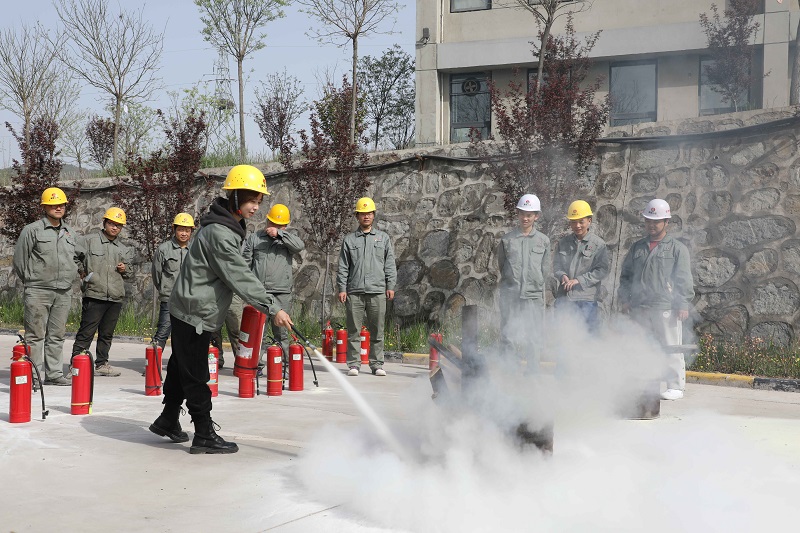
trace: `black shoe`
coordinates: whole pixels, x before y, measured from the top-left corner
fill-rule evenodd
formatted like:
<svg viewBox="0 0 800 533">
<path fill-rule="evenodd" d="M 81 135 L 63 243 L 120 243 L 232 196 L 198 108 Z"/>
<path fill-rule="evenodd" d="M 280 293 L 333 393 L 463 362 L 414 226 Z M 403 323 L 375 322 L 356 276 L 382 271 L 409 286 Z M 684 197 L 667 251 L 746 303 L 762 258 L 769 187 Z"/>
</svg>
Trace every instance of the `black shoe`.
<svg viewBox="0 0 800 533">
<path fill-rule="evenodd" d="M 224 364 L 225 362 L 223 357 L 221 355 L 218 359 L 218 365 L 219 369 L 220 369 L 224 368 Z"/>
<path fill-rule="evenodd" d="M 178 420 L 171 423 L 162 414 L 150 425 L 149 430 L 158 435 L 167 437 L 174 442 L 179 443 L 185 442 L 189 440 L 188 434 L 183 431 Z"/>
<path fill-rule="evenodd" d="M 238 447 L 235 443 L 226 441 L 223 438 L 216 434 L 214 425 L 219 428 L 209 417 L 206 418 L 195 419 L 195 433 L 190 450 L 190 454 L 226 454 L 238 452 Z"/>
</svg>

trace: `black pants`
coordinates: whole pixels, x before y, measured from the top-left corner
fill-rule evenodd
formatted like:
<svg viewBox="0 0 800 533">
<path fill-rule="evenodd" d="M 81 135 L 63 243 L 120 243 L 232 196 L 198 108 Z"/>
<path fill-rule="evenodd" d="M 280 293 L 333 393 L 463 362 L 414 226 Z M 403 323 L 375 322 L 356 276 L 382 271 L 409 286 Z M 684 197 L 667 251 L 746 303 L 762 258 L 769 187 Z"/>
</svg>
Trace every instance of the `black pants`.
<svg viewBox="0 0 800 533">
<path fill-rule="evenodd" d="M 196 333 L 195 327 L 170 315 L 172 330 L 172 352 L 168 362 L 167 373 L 164 385 L 165 405 L 181 405 L 186 399 L 186 406 L 189 413 L 195 420 L 199 417 L 208 416 L 212 408 L 211 397 L 211 392 L 207 384 L 210 378 L 208 364 L 208 352 L 211 333 L 204 331 L 201 335 Z"/>
<path fill-rule="evenodd" d="M 95 357 L 95 365 L 99 366 L 108 362 L 110 349 L 114 331 L 118 321 L 122 306 L 121 302 L 114 302 L 85 297 L 82 300 L 82 310 L 81 321 L 72 350 L 72 355 L 76 355 L 82 351 L 88 350 L 96 332 L 98 336 Z"/>
</svg>

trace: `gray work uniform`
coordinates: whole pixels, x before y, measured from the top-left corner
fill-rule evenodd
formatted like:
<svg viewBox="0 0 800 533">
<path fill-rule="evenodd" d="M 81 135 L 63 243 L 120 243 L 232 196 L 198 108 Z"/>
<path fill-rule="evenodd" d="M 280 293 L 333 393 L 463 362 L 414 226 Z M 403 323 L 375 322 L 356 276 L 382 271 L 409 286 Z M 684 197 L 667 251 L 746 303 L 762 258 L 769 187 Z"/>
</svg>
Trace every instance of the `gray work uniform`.
<svg viewBox="0 0 800 533">
<path fill-rule="evenodd" d="M 368 233 L 364 233 L 360 228 L 344 237 L 339 258 L 337 276 L 337 286 L 340 292 L 347 292 L 346 309 L 346 318 L 348 333 L 347 367 L 360 367 L 360 329 L 365 324 L 370 333 L 370 345 L 369 364 L 373 371 L 383 366 L 384 360 L 383 346 L 384 326 L 386 307 L 386 290 L 394 290 L 397 276 L 393 247 L 388 234 L 373 227 Z"/>
<path fill-rule="evenodd" d="M 169 316 L 169 299 L 176 279 L 180 271 L 184 259 L 187 253 L 188 247 L 181 247 L 174 237 L 159 246 L 153 258 L 151 271 L 154 287 L 159 297 L 159 317 L 156 332 L 152 340 L 163 349 L 170 334 L 171 328 Z"/>
<path fill-rule="evenodd" d="M 691 270 L 689 249 L 682 243 L 667 234 L 650 252 L 650 239 L 646 237 L 634 243 L 625 258 L 622 267 L 618 297 L 620 306 L 629 305 L 631 317 L 653 335 L 665 347 L 682 344 L 682 324 L 676 315 L 676 311 L 687 310 L 694 296 L 693 281 Z M 666 375 L 667 387 L 672 389 L 685 390 L 685 362 L 683 353 L 668 354 Z"/>
<path fill-rule="evenodd" d="M 283 229 L 277 229 L 277 238 L 272 238 L 264 231 L 252 232 L 245 240 L 243 251 L 243 257 L 269 294 L 273 297 L 280 308 L 289 311 L 292 307 L 293 273 L 292 268 L 293 256 L 304 249 L 305 245 L 300 237 Z M 288 358 L 289 340 L 289 334 L 286 328 L 278 327 L 270 323 L 273 338 L 282 346 L 284 358 Z M 266 343 L 262 341 L 261 356 L 259 366 L 265 366 Z M 265 328 L 264 340 L 267 335 L 267 328 Z"/>
<path fill-rule="evenodd" d="M 500 279 L 498 294 L 501 323 L 500 328 L 500 341 L 501 353 L 507 355 L 518 354 L 526 361 L 529 371 L 537 372 L 541 356 L 540 352 L 543 341 L 544 312 L 545 308 L 545 284 L 550 275 L 550 242 L 547 236 L 534 229 L 527 235 L 523 235 L 519 229 L 514 229 L 501 238 L 497 251 Z"/>
<path fill-rule="evenodd" d="M 95 364 L 98 368 L 108 362 L 114 331 L 121 311 L 122 301 L 125 296 L 125 282 L 134 279 L 132 266 L 133 256 L 133 249 L 125 245 L 119 236 L 111 241 L 101 229 L 82 238 L 82 269 L 87 275 L 92 274 L 88 282 L 84 277 L 81 321 L 72 350 L 73 355 L 89 349 L 95 334 L 97 333 Z M 125 265 L 125 272 L 121 274 L 117 269 L 119 262 Z"/>
<path fill-rule="evenodd" d="M 77 277 L 80 266 L 78 258 L 79 246 L 75 233 L 63 220 L 60 226 L 53 226 L 46 217 L 24 227 L 16 243 L 13 260 L 14 272 L 24 285 L 24 318 L 25 340 L 30 346 L 32 359 L 42 377 L 48 380 L 54 380 L 63 376 L 63 344 L 68 316 L 72 301 L 71 294 L 73 283 Z"/>
<path fill-rule="evenodd" d="M 566 235 L 558 241 L 553 260 L 553 275 L 557 283 L 556 300 L 555 304 L 557 308 L 577 309 L 582 315 L 591 331 L 599 327 L 600 317 L 598 303 L 601 296 L 602 281 L 610 274 L 610 258 L 606 244 L 603 239 L 589 231 L 582 239 L 578 239 L 574 234 Z M 579 283 L 568 292 L 562 287 L 562 279 L 565 275 L 569 279 L 576 279 Z"/>
</svg>

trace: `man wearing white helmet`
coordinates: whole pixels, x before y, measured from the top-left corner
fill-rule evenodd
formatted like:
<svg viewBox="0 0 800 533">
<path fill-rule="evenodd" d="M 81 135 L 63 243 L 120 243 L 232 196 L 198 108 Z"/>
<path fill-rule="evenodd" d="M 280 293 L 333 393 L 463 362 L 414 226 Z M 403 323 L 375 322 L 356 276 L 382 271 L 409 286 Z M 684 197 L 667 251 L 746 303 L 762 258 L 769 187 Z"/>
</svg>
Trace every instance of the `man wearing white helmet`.
<svg viewBox="0 0 800 533">
<path fill-rule="evenodd" d="M 693 282 L 688 248 L 682 243 L 667 234 L 668 223 L 671 216 L 670 208 L 667 202 L 661 199 L 654 199 L 643 209 L 646 236 L 632 245 L 623 263 L 618 294 L 621 309 L 654 335 L 665 346 L 682 344 L 682 322 L 688 318 L 689 305 L 694 296 Z M 667 389 L 662 395 L 662 399 L 673 400 L 682 398 L 685 385 L 685 364 L 682 352 L 667 355 Z"/>
<path fill-rule="evenodd" d="M 517 203 L 518 227 L 502 237 L 498 249 L 498 261 L 501 279 L 498 292 L 501 323 L 500 339 L 502 354 L 519 354 L 527 361 L 528 369 L 534 372 L 538 370 L 545 305 L 544 289 L 550 270 L 550 242 L 548 237 L 535 229 L 534 224 L 541 214 L 541 208 L 539 198 L 532 194 L 524 194 Z"/>
</svg>

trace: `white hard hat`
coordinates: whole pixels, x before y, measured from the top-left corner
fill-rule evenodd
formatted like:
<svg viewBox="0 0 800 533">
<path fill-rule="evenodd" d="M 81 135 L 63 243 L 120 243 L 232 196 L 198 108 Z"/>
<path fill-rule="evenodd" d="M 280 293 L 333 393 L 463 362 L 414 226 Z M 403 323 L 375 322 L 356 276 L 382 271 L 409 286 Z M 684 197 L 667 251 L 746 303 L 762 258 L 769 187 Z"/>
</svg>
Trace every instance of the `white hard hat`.
<svg viewBox="0 0 800 533">
<path fill-rule="evenodd" d="M 537 212 L 541 211 L 540 201 L 536 195 L 530 194 L 524 194 L 519 200 L 516 207 L 521 210 L 526 211 L 532 211 Z"/>
<path fill-rule="evenodd" d="M 655 220 L 667 219 L 671 218 L 671 213 L 669 204 L 664 199 L 652 199 L 641 213 L 644 218 Z"/>
</svg>

